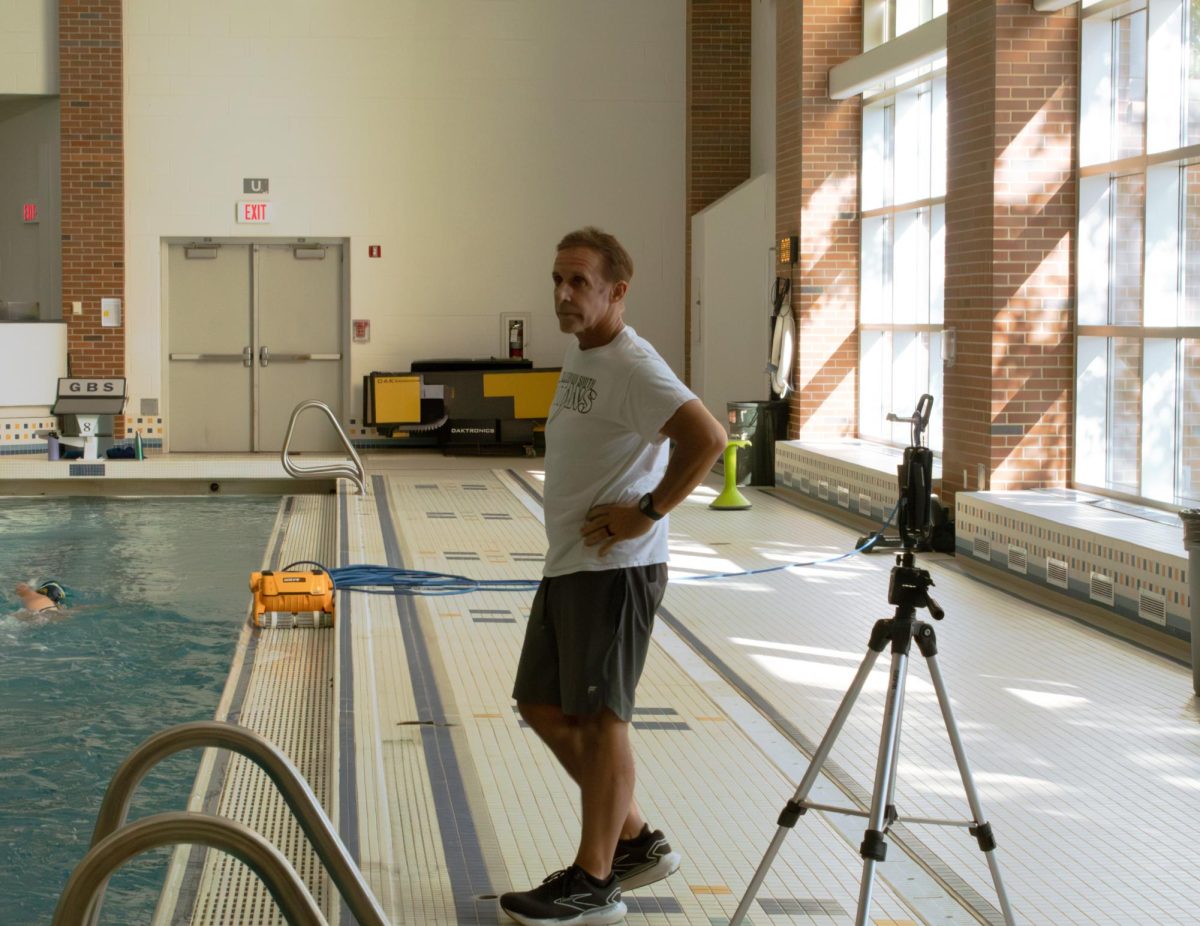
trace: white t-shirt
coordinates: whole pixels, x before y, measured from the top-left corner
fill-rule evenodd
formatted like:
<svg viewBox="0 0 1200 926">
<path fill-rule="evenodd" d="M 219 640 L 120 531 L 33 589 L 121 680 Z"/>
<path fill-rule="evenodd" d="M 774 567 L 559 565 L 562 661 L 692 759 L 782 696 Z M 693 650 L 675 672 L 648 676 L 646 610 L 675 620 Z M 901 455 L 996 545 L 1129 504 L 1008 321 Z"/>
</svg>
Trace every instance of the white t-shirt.
<svg viewBox="0 0 1200 926">
<path fill-rule="evenodd" d="M 602 560 L 597 554 L 600 545 L 585 548 L 580 531 L 588 510 L 598 504 L 631 504 L 659 484 L 666 468 L 669 449 L 660 429 L 684 403 L 696 398 L 647 341 L 626 325 L 609 344 L 583 351 L 575 341 L 568 347 L 546 428 L 545 526 L 549 545 L 544 570 L 546 576 L 668 562 L 668 520 L 659 520 L 646 534 L 616 543 Z"/>
</svg>

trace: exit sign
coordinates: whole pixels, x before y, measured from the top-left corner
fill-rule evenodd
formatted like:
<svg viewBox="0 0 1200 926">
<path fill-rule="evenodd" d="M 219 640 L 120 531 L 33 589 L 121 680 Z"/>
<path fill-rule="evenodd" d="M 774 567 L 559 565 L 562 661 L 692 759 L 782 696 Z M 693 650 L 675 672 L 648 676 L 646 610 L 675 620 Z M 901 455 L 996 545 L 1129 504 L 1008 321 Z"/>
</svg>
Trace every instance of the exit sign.
<svg viewBox="0 0 1200 926">
<path fill-rule="evenodd" d="M 36 223 L 38 220 L 38 208 L 36 203 L 30 202 L 25 202 L 22 207 L 23 222 L 28 223 Z"/>
<path fill-rule="evenodd" d="M 239 201 L 237 205 L 237 223 L 242 224 L 264 224 L 271 222 L 272 203 L 266 202 Z"/>
</svg>

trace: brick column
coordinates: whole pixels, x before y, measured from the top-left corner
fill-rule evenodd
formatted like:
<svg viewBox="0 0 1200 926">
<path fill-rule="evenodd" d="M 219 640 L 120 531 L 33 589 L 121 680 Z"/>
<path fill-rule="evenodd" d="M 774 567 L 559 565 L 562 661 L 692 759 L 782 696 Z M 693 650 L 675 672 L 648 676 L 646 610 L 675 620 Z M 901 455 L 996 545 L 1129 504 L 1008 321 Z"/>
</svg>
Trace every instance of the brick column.
<svg viewBox="0 0 1200 926">
<path fill-rule="evenodd" d="M 1037 13 L 1029 1 L 955 0 L 948 13 L 948 159 L 946 225 L 945 327 L 957 335 L 957 359 L 944 373 L 943 495 L 949 502 L 957 490 L 979 488 L 977 471 L 984 468 L 987 489 L 1006 490 L 1065 485 L 1070 479 L 1073 371 L 1076 125 L 1078 90 L 1078 23 L 1074 5 L 1054 15 Z"/>
<path fill-rule="evenodd" d="M 691 380 L 691 218 L 750 177 L 751 129 L 751 4 L 745 0 L 689 0 L 687 10 L 687 89 L 685 267 L 685 379 Z"/>
<path fill-rule="evenodd" d="M 862 0 L 777 0 L 777 103 L 776 236 L 799 235 L 799 259 L 792 274 L 792 304 L 799 335 L 790 406 L 789 436 L 813 439 L 852 437 L 856 431 L 858 341 L 857 332 L 860 221 L 858 185 L 861 130 L 860 98 L 838 101 L 828 99 L 828 70 L 862 51 Z"/>
<path fill-rule="evenodd" d="M 101 328 L 100 297 L 121 297 L 124 316 L 124 236 L 122 0 L 58 0 L 61 162 L 62 276 L 63 317 L 67 324 L 71 375 L 104 377 L 125 375 L 125 327 Z M 124 435 L 124 417 L 115 419 L 114 436 Z M 72 302 L 82 302 L 83 315 L 73 315 Z"/>
</svg>

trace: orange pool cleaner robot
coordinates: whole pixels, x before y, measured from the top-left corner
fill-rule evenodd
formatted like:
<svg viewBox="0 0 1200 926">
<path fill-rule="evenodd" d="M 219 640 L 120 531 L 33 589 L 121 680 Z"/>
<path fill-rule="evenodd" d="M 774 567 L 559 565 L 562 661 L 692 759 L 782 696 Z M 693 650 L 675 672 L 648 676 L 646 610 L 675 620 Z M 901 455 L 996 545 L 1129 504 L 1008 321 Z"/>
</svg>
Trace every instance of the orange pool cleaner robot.
<svg viewBox="0 0 1200 926">
<path fill-rule="evenodd" d="M 266 612 L 286 613 L 317 612 L 328 615 L 331 624 L 334 613 L 334 584 L 328 573 L 320 570 L 292 571 L 265 571 L 250 573 L 250 589 L 253 593 L 254 621 L 261 626 Z"/>
</svg>

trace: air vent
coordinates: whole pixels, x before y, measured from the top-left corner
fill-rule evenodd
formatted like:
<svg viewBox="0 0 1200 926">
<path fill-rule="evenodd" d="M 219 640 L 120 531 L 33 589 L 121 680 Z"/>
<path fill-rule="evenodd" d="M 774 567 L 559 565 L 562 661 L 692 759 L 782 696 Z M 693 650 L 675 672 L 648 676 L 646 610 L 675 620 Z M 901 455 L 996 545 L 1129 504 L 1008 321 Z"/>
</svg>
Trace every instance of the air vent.
<svg viewBox="0 0 1200 926">
<path fill-rule="evenodd" d="M 1065 561 L 1047 557 L 1046 562 L 1046 580 L 1048 584 L 1065 589 L 1069 589 L 1068 570 L 1068 563 Z"/>
<path fill-rule="evenodd" d="M 983 537 L 975 536 L 973 539 L 973 545 L 972 549 L 973 555 L 979 558 L 990 561 L 991 553 L 991 548 L 990 541 Z"/>
<path fill-rule="evenodd" d="M 1090 576 L 1089 587 L 1089 599 L 1112 606 L 1114 603 L 1114 585 L 1111 578 L 1100 573 L 1092 572 Z"/>
<path fill-rule="evenodd" d="M 870 495 L 865 493 L 860 493 L 858 497 L 858 512 L 864 515 L 870 516 L 872 511 L 872 499 Z"/>
<path fill-rule="evenodd" d="M 1027 552 L 1025 548 L 1009 545 L 1008 548 L 1008 566 L 1009 570 L 1022 574 L 1027 574 L 1028 569 Z"/>
<path fill-rule="evenodd" d="M 823 500 L 828 500 L 829 496 L 829 483 L 824 480 L 819 480 L 817 486 L 817 497 Z"/>
<path fill-rule="evenodd" d="M 843 486 L 837 486 L 837 502 L 839 506 L 848 509 L 850 504 L 850 492 L 848 488 Z"/>
<path fill-rule="evenodd" d="M 1139 590 L 1138 613 L 1141 618 L 1164 627 L 1166 623 L 1166 597 L 1157 593 L 1145 590 Z"/>
</svg>

